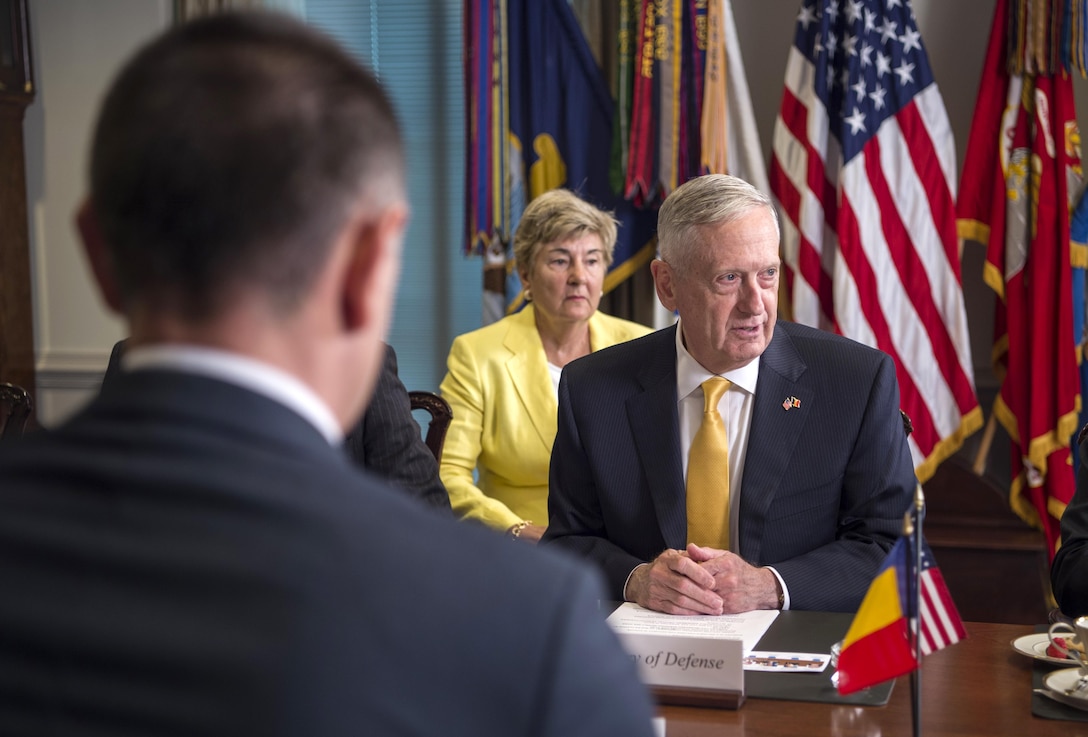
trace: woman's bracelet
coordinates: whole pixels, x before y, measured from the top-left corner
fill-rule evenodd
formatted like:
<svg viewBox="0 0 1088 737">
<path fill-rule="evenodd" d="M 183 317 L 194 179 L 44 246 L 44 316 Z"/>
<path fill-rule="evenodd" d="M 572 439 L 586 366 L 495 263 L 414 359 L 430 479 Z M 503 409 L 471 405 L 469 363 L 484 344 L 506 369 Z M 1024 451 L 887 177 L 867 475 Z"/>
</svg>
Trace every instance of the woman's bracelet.
<svg viewBox="0 0 1088 737">
<path fill-rule="evenodd" d="M 515 524 L 510 527 L 507 532 L 510 538 L 515 540 L 518 539 L 523 530 L 527 527 L 532 524 L 532 520 L 526 520 Z"/>
</svg>

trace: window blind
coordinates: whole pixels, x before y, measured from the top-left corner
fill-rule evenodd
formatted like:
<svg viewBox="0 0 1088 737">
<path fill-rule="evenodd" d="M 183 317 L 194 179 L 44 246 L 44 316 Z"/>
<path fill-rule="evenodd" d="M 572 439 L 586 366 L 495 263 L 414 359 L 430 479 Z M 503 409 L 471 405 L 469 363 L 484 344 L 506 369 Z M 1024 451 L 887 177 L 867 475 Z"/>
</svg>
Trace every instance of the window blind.
<svg viewBox="0 0 1088 737">
<path fill-rule="evenodd" d="M 464 204 L 464 109 L 461 64 L 461 3 L 446 0 L 292 0 L 308 22 L 333 36 L 375 72 L 392 98 L 406 141 L 411 218 L 406 237 L 394 316 L 389 341 L 398 353 L 400 375 L 407 389 L 436 389 L 445 373 L 445 360 L 453 337 L 481 326 L 482 261 L 462 255 Z"/>
</svg>

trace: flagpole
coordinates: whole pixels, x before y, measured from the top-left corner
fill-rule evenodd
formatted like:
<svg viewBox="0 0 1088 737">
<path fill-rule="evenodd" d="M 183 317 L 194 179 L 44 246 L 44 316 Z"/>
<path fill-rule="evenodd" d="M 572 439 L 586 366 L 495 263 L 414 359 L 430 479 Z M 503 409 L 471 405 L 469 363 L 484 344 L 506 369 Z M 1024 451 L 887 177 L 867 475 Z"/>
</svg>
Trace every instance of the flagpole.
<svg viewBox="0 0 1088 737">
<path fill-rule="evenodd" d="M 912 711 L 913 737 L 921 737 L 921 679 L 922 645 L 920 614 L 920 587 L 922 560 L 922 526 L 925 508 L 924 496 L 921 484 L 917 482 L 914 502 L 910 510 L 906 513 L 904 523 L 904 533 L 910 538 L 914 554 L 908 579 L 908 612 L 913 638 L 917 666 L 911 673 Z"/>
</svg>

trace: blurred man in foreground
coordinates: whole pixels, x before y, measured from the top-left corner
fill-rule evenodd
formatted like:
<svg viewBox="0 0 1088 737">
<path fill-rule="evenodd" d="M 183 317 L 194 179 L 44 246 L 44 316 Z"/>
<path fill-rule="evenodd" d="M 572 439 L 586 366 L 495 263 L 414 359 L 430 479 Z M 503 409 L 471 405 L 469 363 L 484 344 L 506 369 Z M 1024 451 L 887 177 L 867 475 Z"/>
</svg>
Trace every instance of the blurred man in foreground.
<svg viewBox="0 0 1088 737">
<path fill-rule="evenodd" d="M 597 611 L 598 583 L 575 564 L 440 519 L 356 468 L 337 445 L 363 409 L 381 364 L 406 215 L 402 144 L 389 102 L 373 78 L 330 41 L 285 18 L 257 14 L 214 17 L 176 28 L 140 51 L 112 85 L 97 122 L 91 159 L 91 192 L 77 222 L 97 284 L 108 306 L 126 316 L 131 336 L 124 373 L 57 432 L 39 434 L 0 458 L 0 734 L 381 735 L 648 735 L 650 707 L 631 665 Z"/>
</svg>

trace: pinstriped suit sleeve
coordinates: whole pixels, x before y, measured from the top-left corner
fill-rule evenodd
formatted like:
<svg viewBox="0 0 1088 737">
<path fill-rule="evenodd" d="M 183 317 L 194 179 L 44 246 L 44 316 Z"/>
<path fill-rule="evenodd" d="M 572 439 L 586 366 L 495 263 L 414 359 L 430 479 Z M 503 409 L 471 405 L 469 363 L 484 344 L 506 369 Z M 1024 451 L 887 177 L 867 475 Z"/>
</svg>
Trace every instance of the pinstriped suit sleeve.
<svg viewBox="0 0 1088 737">
<path fill-rule="evenodd" d="M 549 489 L 549 525 L 544 538 L 544 543 L 551 543 L 596 562 L 604 574 L 610 598 L 622 602 L 624 585 L 631 571 L 665 547 L 651 531 L 655 526 L 642 527 L 648 532 L 643 538 L 652 547 L 641 551 L 645 557 L 634 555 L 611 538 L 601 500 L 613 496 L 609 489 L 597 489 L 595 469 L 582 443 L 576 411 L 583 408 L 592 416 L 605 413 L 607 405 L 594 402 L 600 395 L 589 392 L 584 405 L 579 406 L 579 399 L 571 399 L 571 385 L 565 370 L 559 388 L 558 432 L 552 454 Z M 615 458 L 621 463 L 624 450 L 621 439 Z M 621 427 L 617 427 L 616 437 L 622 437 Z"/>
<path fill-rule="evenodd" d="M 411 413 L 410 398 L 398 375 L 396 354 L 391 346 L 386 346 L 382 368 L 374 394 L 361 420 L 345 439 L 345 447 L 357 464 L 384 478 L 429 506 L 452 514 L 448 495 L 440 480 L 437 462 L 423 441 L 420 428 Z"/>
</svg>

